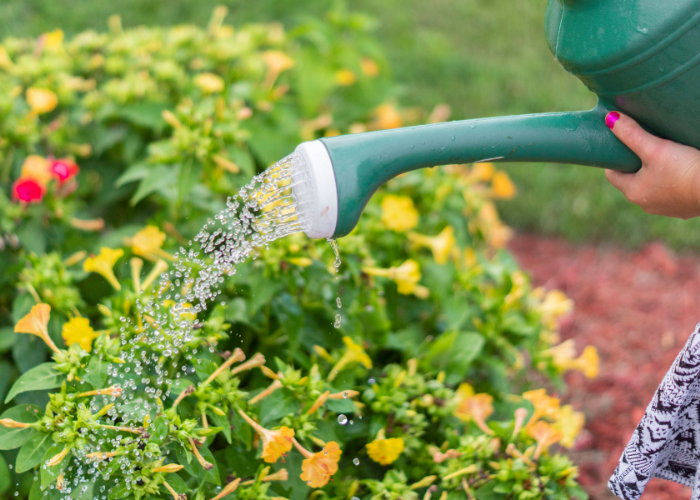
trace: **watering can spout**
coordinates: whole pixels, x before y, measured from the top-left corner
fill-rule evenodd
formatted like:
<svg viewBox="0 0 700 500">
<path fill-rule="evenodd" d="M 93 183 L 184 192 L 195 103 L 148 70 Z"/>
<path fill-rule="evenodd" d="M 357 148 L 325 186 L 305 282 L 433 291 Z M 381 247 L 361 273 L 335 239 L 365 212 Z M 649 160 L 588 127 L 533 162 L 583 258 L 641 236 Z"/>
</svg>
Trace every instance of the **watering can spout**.
<svg viewBox="0 0 700 500">
<path fill-rule="evenodd" d="M 313 238 L 345 236 L 352 231 L 371 196 L 383 184 L 402 173 L 420 168 L 485 161 L 500 162 L 550 162 L 600 167 L 625 172 L 636 172 L 641 166 L 641 160 L 614 136 L 605 124 L 605 116 L 612 108 L 600 102 L 593 110 L 582 112 L 536 114 L 458 121 L 325 138 L 301 144 L 295 152 L 295 161 L 299 162 L 298 175 L 304 176 L 303 189 L 294 194 L 305 203 L 306 234 Z"/>
</svg>

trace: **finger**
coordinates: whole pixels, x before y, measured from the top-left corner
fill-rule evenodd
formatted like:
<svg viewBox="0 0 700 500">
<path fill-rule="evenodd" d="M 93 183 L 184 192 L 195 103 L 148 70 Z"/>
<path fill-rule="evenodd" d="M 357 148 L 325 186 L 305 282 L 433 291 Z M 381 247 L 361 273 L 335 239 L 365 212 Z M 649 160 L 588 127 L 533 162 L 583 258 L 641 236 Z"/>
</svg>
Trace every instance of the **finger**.
<svg viewBox="0 0 700 500">
<path fill-rule="evenodd" d="M 607 179 L 610 183 L 624 194 L 629 190 L 631 186 L 635 179 L 636 173 L 622 173 L 614 170 L 606 169 L 605 174 Z"/>
<path fill-rule="evenodd" d="M 642 162 L 647 162 L 651 160 L 655 152 L 658 151 L 665 141 L 647 132 L 633 119 L 623 114 L 614 111 L 607 114 L 605 120 L 606 125 L 611 129 L 615 136 L 619 139 L 641 158 Z"/>
</svg>

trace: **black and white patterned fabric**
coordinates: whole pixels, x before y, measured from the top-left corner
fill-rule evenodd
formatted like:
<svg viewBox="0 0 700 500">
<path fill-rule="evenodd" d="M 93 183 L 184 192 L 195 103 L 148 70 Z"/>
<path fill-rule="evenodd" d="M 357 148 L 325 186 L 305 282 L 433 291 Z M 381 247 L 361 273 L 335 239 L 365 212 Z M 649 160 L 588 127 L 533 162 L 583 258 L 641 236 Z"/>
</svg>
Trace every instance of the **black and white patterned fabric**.
<svg viewBox="0 0 700 500">
<path fill-rule="evenodd" d="M 625 500 L 636 500 L 640 498 L 647 484 L 653 476 L 693 487 L 691 500 L 700 500 L 700 420 L 700 324 L 698 324 L 690 338 L 661 383 L 621 457 L 619 464 L 607 485 L 616 496 Z"/>
</svg>

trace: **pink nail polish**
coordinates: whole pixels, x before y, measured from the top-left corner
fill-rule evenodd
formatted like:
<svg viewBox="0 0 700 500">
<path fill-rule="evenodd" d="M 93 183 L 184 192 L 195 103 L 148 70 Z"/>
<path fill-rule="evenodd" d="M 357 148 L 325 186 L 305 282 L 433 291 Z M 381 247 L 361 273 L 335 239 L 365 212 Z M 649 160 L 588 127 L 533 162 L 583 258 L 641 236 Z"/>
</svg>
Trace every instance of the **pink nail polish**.
<svg viewBox="0 0 700 500">
<path fill-rule="evenodd" d="M 620 115 L 618 112 L 614 111 L 609 113 L 608 113 L 605 119 L 605 122 L 607 126 L 612 130 L 615 124 L 619 119 Z"/>
</svg>

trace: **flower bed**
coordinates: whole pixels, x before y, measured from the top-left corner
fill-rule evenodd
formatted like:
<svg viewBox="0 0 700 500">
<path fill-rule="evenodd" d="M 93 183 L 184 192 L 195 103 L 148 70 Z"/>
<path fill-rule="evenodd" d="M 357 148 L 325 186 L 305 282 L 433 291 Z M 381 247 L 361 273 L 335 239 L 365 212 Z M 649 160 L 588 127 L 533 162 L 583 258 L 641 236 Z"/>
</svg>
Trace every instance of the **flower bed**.
<svg viewBox="0 0 700 500">
<path fill-rule="evenodd" d="M 177 300 L 191 295 L 192 281 L 157 279 L 163 272 L 181 265 L 202 272 L 184 246 L 254 174 L 291 151 L 298 142 L 321 136 L 393 127 L 429 118 L 390 104 L 395 91 L 363 16 L 337 11 L 286 34 L 280 25 L 225 26 L 225 8 L 218 8 L 206 30 L 191 26 L 123 30 L 118 18 L 110 19 L 110 33 L 85 32 L 66 42 L 59 30 L 32 40 L 7 39 L 0 48 L 0 226 L 2 233 L 0 308 L 0 390 L 7 407 L 0 417 L 0 490 L 32 498 L 288 498 L 504 498 L 586 498 L 576 481 L 577 469 L 557 447 L 571 447 L 583 424 L 582 415 L 538 387 L 546 383 L 561 388 L 561 373 L 569 369 L 596 376 L 597 352 L 587 347 L 579 357 L 571 343 L 558 343 L 558 320 L 572 305 L 561 292 L 536 290 L 503 247 L 511 232 L 499 219 L 492 200 L 516 194 L 508 177 L 489 164 L 454 166 L 402 175 L 373 197 L 357 229 L 340 243 L 342 265 L 336 269 L 330 245 L 295 234 L 264 248 L 220 284 L 219 294 L 206 310 Z M 174 351 L 168 340 L 182 327 L 194 332 Z M 160 311 L 155 318 L 142 311 L 149 300 Z M 170 321 L 172 331 L 156 327 Z"/>
</svg>

